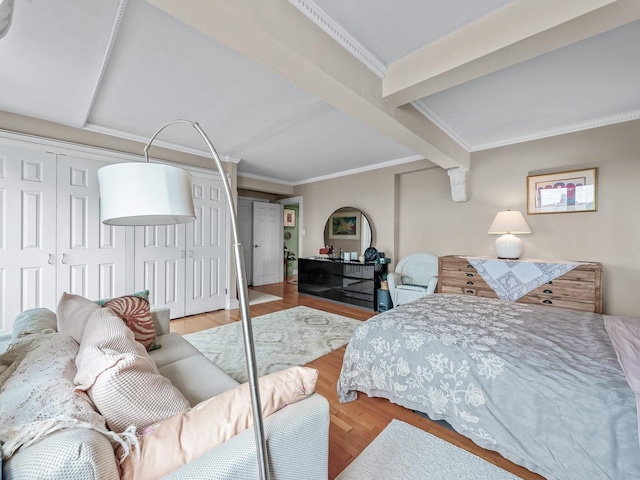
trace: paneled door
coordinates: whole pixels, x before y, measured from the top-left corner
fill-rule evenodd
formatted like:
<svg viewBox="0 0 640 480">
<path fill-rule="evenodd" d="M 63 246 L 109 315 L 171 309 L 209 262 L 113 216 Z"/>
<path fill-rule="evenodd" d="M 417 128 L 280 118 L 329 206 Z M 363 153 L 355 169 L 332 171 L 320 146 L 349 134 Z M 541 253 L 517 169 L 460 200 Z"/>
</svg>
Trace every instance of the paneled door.
<svg viewBox="0 0 640 480">
<path fill-rule="evenodd" d="M 227 256 L 227 250 L 226 205 L 224 188 L 221 180 L 210 177 L 202 177 L 194 175 L 192 179 L 192 187 L 196 220 L 186 225 L 186 294 L 185 311 L 186 315 L 221 309 L 225 308 L 227 268 L 226 262 Z"/>
<path fill-rule="evenodd" d="M 279 204 L 260 202 L 253 202 L 253 285 L 257 286 L 283 282 L 283 206 Z"/>
<path fill-rule="evenodd" d="M 150 293 L 150 301 L 152 305 L 170 308 L 170 318 L 177 318 L 198 313 L 223 309 L 226 303 L 227 253 L 226 205 L 222 183 L 218 178 L 193 174 L 192 179 L 192 188 L 196 218 L 194 222 L 173 226 L 135 227 L 135 290 L 149 289 Z"/>
<path fill-rule="evenodd" d="M 135 227 L 135 290 L 141 290 L 148 289 L 150 293 L 149 302 L 155 306 L 164 306 L 170 308 L 171 319 L 185 316 L 185 259 L 186 255 L 185 240 L 185 224 L 177 225 Z"/>
<path fill-rule="evenodd" d="M 24 310 L 39 307 L 45 307 L 55 311 L 57 301 L 56 288 L 56 159 L 54 154 L 0 145 L 0 334 L 11 332 L 14 319 L 18 313 Z"/>
<path fill-rule="evenodd" d="M 100 197 L 96 171 L 109 163 L 79 158 L 58 156 L 58 185 L 57 189 L 58 227 L 58 266 L 57 283 L 59 296 L 62 292 L 78 294 L 91 299 L 108 298 L 125 294 L 126 234 L 125 227 L 103 225 L 100 220 L 99 205 Z"/>
</svg>

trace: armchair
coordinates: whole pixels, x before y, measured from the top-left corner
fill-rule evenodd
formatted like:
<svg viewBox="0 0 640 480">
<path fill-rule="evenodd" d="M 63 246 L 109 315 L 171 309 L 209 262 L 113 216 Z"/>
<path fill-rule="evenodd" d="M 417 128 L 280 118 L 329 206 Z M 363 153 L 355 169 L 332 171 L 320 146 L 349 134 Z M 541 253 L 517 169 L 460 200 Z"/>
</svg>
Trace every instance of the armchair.
<svg viewBox="0 0 640 480">
<path fill-rule="evenodd" d="M 397 265 L 394 272 L 388 274 L 387 279 L 391 297 L 394 307 L 422 297 L 426 295 L 434 293 L 438 279 L 438 257 L 429 253 L 415 253 L 403 258 Z"/>
</svg>

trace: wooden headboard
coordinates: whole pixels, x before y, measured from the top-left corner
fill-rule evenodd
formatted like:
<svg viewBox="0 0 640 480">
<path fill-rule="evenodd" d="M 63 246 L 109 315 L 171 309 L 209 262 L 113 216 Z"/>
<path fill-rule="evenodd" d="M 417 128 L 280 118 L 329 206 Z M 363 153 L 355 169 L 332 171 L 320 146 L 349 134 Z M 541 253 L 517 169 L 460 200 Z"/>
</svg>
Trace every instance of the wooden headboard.
<svg viewBox="0 0 640 480">
<path fill-rule="evenodd" d="M 555 279 L 537 288 L 520 298 L 516 302 L 552 306 L 598 313 L 602 313 L 602 264 L 594 262 L 585 263 Z M 450 256 L 439 257 L 439 275 L 437 292 L 474 295 L 491 298 L 498 298 L 496 294 L 482 278 L 473 266 L 469 264 L 464 256 Z"/>
</svg>

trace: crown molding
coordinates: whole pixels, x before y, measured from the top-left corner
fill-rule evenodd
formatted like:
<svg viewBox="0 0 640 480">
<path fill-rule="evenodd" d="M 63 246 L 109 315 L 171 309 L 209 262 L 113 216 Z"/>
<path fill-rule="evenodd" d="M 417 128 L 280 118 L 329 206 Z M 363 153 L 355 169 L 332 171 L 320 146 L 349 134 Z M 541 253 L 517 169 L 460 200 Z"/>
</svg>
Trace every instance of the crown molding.
<svg viewBox="0 0 640 480">
<path fill-rule="evenodd" d="M 239 177 L 249 178 L 257 180 L 265 181 L 279 184 L 287 186 L 293 186 L 297 185 L 297 183 L 286 181 L 279 179 L 258 175 L 248 173 L 238 172 L 237 175 Z"/>
<path fill-rule="evenodd" d="M 301 11 L 306 16 L 335 40 L 379 77 L 382 78 L 386 77 L 387 66 L 365 47 L 342 26 L 334 20 L 331 16 L 312 0 L 290 0 L 288 1 Z"/>
<path fill-rule="evenodd" d="M 530 134 L 473 146 L 470 151 L 473 152 L 479 151 L 532 141 L 554 136 L 562 135 L 576 132 L 640 119 L 640 110 L 636 110 L 629 112 L 603 117 L 598 119 L 581 122 L 551 129 L 544 130 Z"/>
<path fill-rule="evenodd" d="M 469 152 L 472 151 L 472 146 L 461 136 L 445 121 L 434 111 L 423 102 L 423 100 L 417 100 L 411 103 L 420 113 L 431 121 L 452 139 Z"/>
<path fill-rule="evenodd" d="M 89 123 L 87 123 L 83 129 L 95 132 L 141 143 L 145 146 L 148 142 L 150 137 L 146 137 L 133 134 L 126 132 Z M 195 155 L 208 158 L 213 158 L 210 152 L 163 141 L 154 140 L 154 145 L 176 151 Z"/>
<path fill-rule="evenodd" d="M 389 161 L 378 163 L 371 165 L 326 175 L 302 180 L 294 183 L 294 186 L 332 179 L 341 177 L 365 172 L 413 162 L 424 159 L 424 157 L 418 154 Z"/>
<path fill-rule="evenodd" d="M 113 150 L 107 148 L 75 143 L 69 141 L 50 138 L 37 135 L 0 129 L 0 144 L 23 148 L 60 155 L 71 156 L 81 155 L 85 158 L 94 160 L 105 161 L 105 157 L 108 157 L 110 161 L 135 162 L 145 161 L 141 150 L 141 154 L 135 154 Z"/>
<path fill-rule="evenodd" d="M 99 90 L 112 53 L 116 39 L 125 11 L 127 3 L 127 0 L 119 0 L 118 5 L 109 38 L 106 50 L 103 57 L 98 76 L 95 83 L 91 97 L 87 106 L 85 114 L 81 124 L 81 126 L 87 125 L 93 106 Z"/>
</svg>

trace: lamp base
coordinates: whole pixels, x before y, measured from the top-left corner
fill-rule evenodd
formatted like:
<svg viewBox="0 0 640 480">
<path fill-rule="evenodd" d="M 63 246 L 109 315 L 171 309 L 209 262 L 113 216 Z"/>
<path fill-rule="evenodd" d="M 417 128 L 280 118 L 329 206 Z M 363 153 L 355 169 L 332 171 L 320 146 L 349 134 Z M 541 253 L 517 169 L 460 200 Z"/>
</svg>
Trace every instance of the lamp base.
<svg viewBox="0 0 640 480">
<path fill-rule="evenodd" d="M 504 234 L 496 239 L 495 244 L 495 248 L 498 258 L 514 260 L 519 258 L 523 249 L 522 244 L 522 240 L 512 234 Z"/>
</svg>

